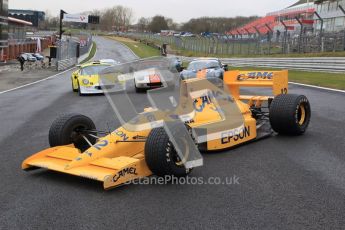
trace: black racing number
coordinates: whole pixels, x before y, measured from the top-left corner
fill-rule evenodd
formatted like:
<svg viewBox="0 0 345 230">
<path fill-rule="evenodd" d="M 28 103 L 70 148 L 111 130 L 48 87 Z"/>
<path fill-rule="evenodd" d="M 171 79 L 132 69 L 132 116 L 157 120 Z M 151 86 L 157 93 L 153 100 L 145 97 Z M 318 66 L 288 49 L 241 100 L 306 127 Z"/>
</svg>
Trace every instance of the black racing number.
<svg viewBox="0 0 345 230">
<path fill-rule="evenodd" d="M 288 93 L 288 89 L 287 88 L 283 88 L 282 90 L 281 88 L 281 94 L 287 94 Z"/>
</svg>

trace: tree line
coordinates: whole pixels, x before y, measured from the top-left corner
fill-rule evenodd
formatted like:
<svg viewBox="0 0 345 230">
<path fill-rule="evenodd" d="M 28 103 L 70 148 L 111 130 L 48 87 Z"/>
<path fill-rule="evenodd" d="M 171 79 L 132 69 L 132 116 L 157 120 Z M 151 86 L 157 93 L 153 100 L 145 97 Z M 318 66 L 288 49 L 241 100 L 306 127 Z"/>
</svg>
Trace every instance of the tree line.
<svg viewBox="0 0 345 230">
<path fill-rule="evenodd" d="M 100 25 L 89 25 L 89 29 L 95 29 L 112 32 L 113 31 L 126 31 L 129 29 L 134 29 L 143 32 L 150 32 L 157 33 L 163 30 L 172 30 L 187 31 L 195 34 L 199 34 L 203 32 L 222 33 L 243 25 L 258 18 L 257 16 L 243 17 L 234 17 L 230 18 L 224 17 L 203 17 L 191 19 L 187 22 L 179 24 L 173 21 L 173 19 L 159 15 L 149 18 L 141 17 L 135 23 L 133 9 L 119 5 L 101 10 L 96 9 L 90 12 L 85 12 L 85 14 L 100 16 Z M 46 21 L 40 24 L 41 29 L 54 28 L 58 28 L 59 18 L 57 17 L 53 17 L 48 13 L 46 13 Z"/>
<path fill-rule="evenodd" d="M 132 9 L 130 8 L 119 5 L 101 10 L 96 9 L 92 11 L 88 12 L 83 12 L 79 14 L 99 16 L 100 18 L 100 25 L 89 25 L 89 29 L 98 29 L 104 31 L 124 31 L 128 29 L 134 20 L 134 15 Z M 51 16 L 50 12 L 46 12 L 46 20 L 40 23 L 39 28 L 45 30 L 54 28 L 56 30 L 59 26 L 59 16 Z M 78 23 L 64 23 L 66 24 L 76 26 L 78 25 Z M 79 24 L 79 25 L 82 29 L 84 25 Z"/>
</svg>

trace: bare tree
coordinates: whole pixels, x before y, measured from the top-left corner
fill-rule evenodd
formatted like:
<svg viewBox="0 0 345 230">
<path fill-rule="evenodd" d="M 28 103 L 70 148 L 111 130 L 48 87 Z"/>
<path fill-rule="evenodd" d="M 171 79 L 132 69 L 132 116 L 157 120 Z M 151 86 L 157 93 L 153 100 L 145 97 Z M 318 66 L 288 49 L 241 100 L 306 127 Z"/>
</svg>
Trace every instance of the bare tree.
<svg viewBox="0 0 345 230">
<path fill-rule="evenodd" d="M 223 33 L 224 31 L 228 31 L 237 27 L 245 24 L 258 18 L 257 16 L 252 16 L 250 17 L 242 17 L 228 18 L 220 17 L 216 18 L 204 17 L 200 18 L 192 19 L 187 22 L 182 26 L 182 30 L 192 32 L 194 33 L 209 32 Z"/>
<path fill-rule="evenodd" d="M 170 30 L 177 30 L 178 28 L 178 24 L 173 21 L 174 20 L 170 18 L 166 18 L 166 21 Z"/>
<path fill-rule="evenodd" d="M 162 31 L 160 30 L 165 30 L 169 29 L 167 21 L 166 21 L 165 17 L 158 15 L 157 15 L 153 17 L 148 27 L 150 31 L 156 33 Z"/>
<path fill-rule="evenodd" d="M 145 32 L 148 28 L 149 22 L 150 24 L 150 19 L 143 17 L 141 17 L 138 21 L 137 26 L 138 24 L 138 30 L 141 32 Z"/>
<path fill-rule="evenodd" d="M 123 31 L 127 30 L 130 24 L 132 23 L 133 19 L 133 12 L 131 8 L 129 8 L 121 6 L 114 6 L 114 7 L 103 10 L 100 15 L 101 15 L 100 23 L 103 30 L 111 31 L 114 30 L 119 31 Z"/>
</svg>

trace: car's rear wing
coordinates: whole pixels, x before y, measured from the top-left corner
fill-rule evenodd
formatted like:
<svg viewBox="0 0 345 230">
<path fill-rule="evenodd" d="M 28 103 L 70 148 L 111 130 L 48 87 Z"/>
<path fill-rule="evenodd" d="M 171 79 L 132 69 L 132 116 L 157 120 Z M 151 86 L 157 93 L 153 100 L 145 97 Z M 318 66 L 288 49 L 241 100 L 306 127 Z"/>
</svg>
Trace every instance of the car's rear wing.
<svg viewBox="0 0 345 230">
<path fill-rule="evenodd" d="M 250 87 L 254 88 L 259 87 L 263 87 L 272 88 L 273 97 L 280 94 L 288 94 L 288 70 L 278 71 L 243 71 L 235 70 L 233 71 L 229 71 L 225 72 L 224 77 L 224 82 L 228 87 L 233 97 L 238 99 L 245 100 L 249 100 L 255 97 L 260 97 L 259 100 L 267 100 L 269 97 L 269 95 L 264 96 L 260 96 L 240 95 L 240 89 L 243 88 Z"/>
</svg>

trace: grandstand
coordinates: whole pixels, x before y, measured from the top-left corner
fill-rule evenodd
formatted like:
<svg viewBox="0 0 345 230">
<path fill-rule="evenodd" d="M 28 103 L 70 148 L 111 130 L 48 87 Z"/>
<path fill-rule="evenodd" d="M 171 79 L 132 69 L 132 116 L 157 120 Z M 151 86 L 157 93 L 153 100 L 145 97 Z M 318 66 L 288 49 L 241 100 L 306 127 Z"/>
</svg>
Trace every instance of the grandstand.
<svg viewBox="0 0 345 230">
<path fill-rule="evenodd" d="M 248 37 L 255 36 L 258 34 L 267 34 L 271 31 L 273 34 L 282 32 L 286 30 L 291 34 L 299 32 L 301 27 L 300 23 L 302 23 L 305 32 L 313 29 L 314 19 L 315 6 L 313 2 L 309 3 L 310 2 L 306 0 L 302 0 L 297 3 L 285 9 L 274 12 L 269 13 L 264 17 L 260 18 L 241 27 L 235 29 L 228 32 L 228 34 L 233 35 L 244 35 Z M 297 18 L 301 21 L 299 22 L 295 19 Z"/>
</svg>

